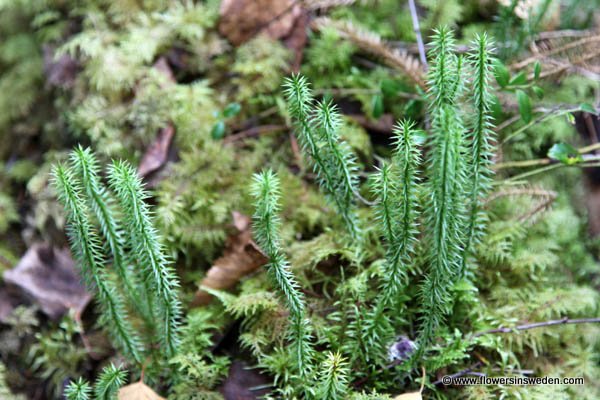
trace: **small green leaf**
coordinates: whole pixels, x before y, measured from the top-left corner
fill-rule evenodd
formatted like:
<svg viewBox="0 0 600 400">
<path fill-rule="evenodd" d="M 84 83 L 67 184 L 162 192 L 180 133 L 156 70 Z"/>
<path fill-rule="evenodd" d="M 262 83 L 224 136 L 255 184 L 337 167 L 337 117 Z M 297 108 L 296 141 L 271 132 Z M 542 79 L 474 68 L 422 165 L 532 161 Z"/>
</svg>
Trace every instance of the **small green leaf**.
<svg viewBox="0 0 600 400">
<path fill-rule="evenodd" d="M 222 139 L 225 135 L 225 125 L 224 121 L 220 120 L 212 127 L 211 131 L 211 135 L 213 139 L 217 140 Z"/>
<path fill-rule="evenodd" d="M 496 80 L 501 87 L 504 87 L 508 85 L 510 78 L 510 73 L 508 69 L 504 64 L 499 61 L 496 61 L 494 66 L 495 68 L 495 74 Z"/>
<path fill-rule="evenodd" d="M 525 92 L 521 90 L 517 90 L 517 99 L 519 110 L 521 117 L 525 123 L 529 123 L 532 118 L 532 109 L 530 99 Z"/>
<path fill-rule="evenodd" d="M 525 85 L 527 82 L 527 77 L 525 73 L 524 72 L 520 72 L 510 80 L 509 85 L 516 86 Z"/>
<path fill-rule="evenodd" d="M 591 104 L 587 103 L 582 103 L 579 108 L 582 111 L 593 114 L 597 115 L 598 113 L 597 109 Z"/>
<path fill-rule="evenodd" d="M 575 125 L 576 122 L 575 117 L 572 113 L 567 113 L 566 116 L 567 120 L 571 125 Z"/>
<path fill-rule="evenodd" d="M 539 79 L 539 78 L 541 71 L 541 65 L 539 61 L 536 61 L 534 65 L 534 78 L 535 80 Z"/>
<path fill-rule="evenodd" d="M 397 94 L 400 90 L 400 85 L 397 81 L 390 79 L 383 79 L 381 82 L 380 87 L 382 94 L 387 97 L 393 97 L 397 95 Z"/>
<path fill-rule="evenodd" d="M 498 120 L 502 119 L 504 115 L 504 111 L 503 110 L 502 105 L 498 97 L 494 94 L 492 94 L 491 97 L 490 103 L 490 107 L 491 113 L 494 119 Z"/>
<path fill-rule="evenodd" d="M 382 96 L 378 94 L 373 97 L 372 102 L 372 116 L 376 119 L 380 118 L 383 113 L 384 109 L 383 100 Z"/>
<path fill-rule="evenodd" d="M 544 91 L 541 87 L 537 86 L 533 85 L 535 86 L 532 86 L 532 90 L 536 96 L 537 97 L 540 99 L 542 99 L 544 95 Z"/>
<path fill-rule="evenodd" d="M 240 104 L 238 103 L 229 103 L 225 108 L 223 112 L 223 116 L 226 118 L 234 117 L 235 116 L 240 112 L 241 108 Z"/>
<path fill-rule="evenodd" d="M 557 143 L 552 146 L 548 152 L 548 157 L 554 160 L 556 160 L 566 165 L 574 165 L 579 163 L 583 161 L 583 158 L 576 148 L 569 144 L 565 143 Z"/>
</svg>

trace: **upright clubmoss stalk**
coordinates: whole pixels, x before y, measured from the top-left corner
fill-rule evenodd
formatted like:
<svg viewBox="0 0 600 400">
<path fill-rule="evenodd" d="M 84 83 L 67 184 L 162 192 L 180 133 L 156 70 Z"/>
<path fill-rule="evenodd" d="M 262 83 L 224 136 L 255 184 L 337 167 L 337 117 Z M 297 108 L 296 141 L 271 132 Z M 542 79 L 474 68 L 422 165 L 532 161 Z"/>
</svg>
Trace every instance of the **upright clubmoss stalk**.
<svg viewBox="0 0 600 400">
<path fill-rule="evenodd" d="M 416 131 L 412 122 L 408 121 L 401 121 L 394 129 L 395 148 L 391 168 L 385 165 L 382 169 L 379 180 L 380 193 L 379 204 L 379 216 L 383 226 L 383 234 L 387 242 L 386 263 L 382 292 L 386 303 L 396 298 L 406 283 L 406 266 L 410 263 L 418 233 L 418 218 L 419 214 L 417 194 L 419 182 L 418 172 L 421 160 Z"/>
<path fill-rule="evenodd" d="M 95 397 L 98 400 L 113 400 L 118 390 L 125 382 L 127 372 L 120 367 L 116 367 L 114 363 L 104 368 L 96 381 L 94 389 Z"/>
<path fill-rule="evenodd" d="M 340 212 L 346 226 L 353 238 L 357 239 L 360 235 L 355 209 L 354 199 L 358 181 L 356 173 L 357 168 L 355 158 L 347 143 L 341 140 L 338 133 L 341 125 L 341 119 L 337 108 L 329 101 L 318 102 L 315 112 L 315 115 L 321 140 L 326 143 L 323 151 L 327 165 L 336 181 L 335 194 L 334 199 Z"/>
<path fill-rule="evenodd" d="M 91 385 L 87 381 L 80 377 L 77 381 L 71 381 L 68 385 L 65 390 L 65 396 L 66 400 L 90 400 L 92 391 Z"/>
<path fill-rule="evenodd" d="M 130 299 L 134 308 L 140 311 L 147 323 L 152 322 L 151 314 L 146 304 L 142 302 L 138 292 L 137 277 L 127 266 L 124 252 L 125 242 L 121 226 L 115 217 L 117 214 L 105 187 L 100 181 L 99 174 L 100 168 L 93 152 L 88 148 L 77 147 L 71 154 L 71 163 L 82 183 L 89 204 L 100 226 L 103 235 L 106 240 L 112 259 L 112 264 L 125 287 L 126 294 Z"/>
<path fill-rule="evenodd" d="M 159 235 L 153 225 L 148 207 L 143 200 L 149 197 L 134 168 L 126 162 L 116 161 L 109 167 L 109 182 L 112 189 L 116 194 L 125 215 L 125 226 L 130 236 L 130 245 L 133 253 L 139 259 L 139 263 L 144 269 L 145 281 L 150 283 L 150 288 L 153 292 L 157 300 L 159 323 L 163 325 L 159 331 L 159 338 L 165 347 L 168 356 L 174 356 L 179 342 L 177 330 L 181 315 L 181 307 L 178 297 L 179 281 L 173 269 L 168 263 L 159 240 Z"/>
<path fill-rule="evenodd" d="M 412 122 L 402 121 L 394 128 L 395 140 L 395 148 L 391 163 L 384 164 L 375 176 L 373 191 L 378 198 L 377 213 L 381 231 L 386 243 L 386 261 L 383 271 L 383 280 L 372 316 L 367 324 L 366 337 L 369 344 L 369 350 L 373 353 L 385 356 L 387 352 L 386 346 L 394 333 L 389 324 L 389 320 L 385 317 L 384 312 L 387 308 L 394 305 L 405 286 L 407 279 L 406 270 L 411 261 L 418 234 L 418 218 L 419 214 L 417 194 L 419 183 L 418 171 L 421 160 L 418 146 L 417 133 Z"/>
<path fill-rule="evenodd" d="M 432 127 L 431 145 L 432 153 L 429 169 L 428 196 L 426 211 L 428 271 L 420 292 L 423 309 L 418 350 L 415 356 L 420 357 L 436 333 L 437 329 L 448 313 L 452 303 L 451 288 L 454 280 L 459 273 L 464 245 L 465 220 L 464 197 L 466 190 L 466 171 L 464 142 L 465 131 L 459 111 L 455 104 L 456 98 L 460 93 L 461 77 L 458 73 L 460 62 L 453 53 L 454 41 L 450 31 L 444 27 L 435 33 L 433 48 L 431 54 L 434 61 L 430 70 L 430 88 Z"/>
<path fill-rule="evenodd" d="M 490 111 L 492 101 L 491 88 L 492 67 L 494 59 L 489 41 L 486 34 L 477 36 L 473 43 L 473 50 L 469 55 L 469 61 L 474 72 L 473 92 L 474 117 L 471 123 L 471 133 L 469 142 L 470 162 L 468 174 L 469 187 L 468 198 L 469 216 L 466 237 L 461 266 L 460 277 L 464 275 L 468 256 L 473 246 L 479 242 L 485 228 L 486 218 L 482 210 L 482 200 L 490 191 L 493 173 L 491 166 L 493 154 L 493 149 L 490 143 L 494 136 L 492 117 Z"/>
<path fill-rule="evenodd" d="M 329 102 L 322 102 L 315 105 L 309 85 L 305 78 L 299 75 L 295 75 L 285 80 L 284 87 L 290 113 L 293 119 L 302 149 L 307 153 L 318 178 L 319 184 L 326 192 L 342 218 L 347 229 L 352 238 L 356 240 L 360 239 L 360 231 L 355 210 L 354 197 L 357 190 L 357 179 L 355 175 L 356 166 L 354 156 L 345 142 L 341 141 L 338 132 L 340 124 L 339 114 L 333 105 Z"/>
<path fill-rule="evenodd" d="M 98 298 L 102 311 L 102 322 L 108 326 L 117 342 L 127 355 L 137 362 L 141 362 L 141 343 L 129 321 L 122 297 L 112 281 L 103 269 L 104 259 L 98 233 L 94 230 L 89 218 L 90 213 L 85 202 L 82 198 L 83 190 L 71 169 L 58 165 L 53 170 L 54 185 L 57 189 L 60 200 L 67 210 L 68 228 L 68 234 L 71 242 L 71 246 L 74 251 L 87 285 L 91 289 L 96 288 L 98 292 Z"/>
<path fill-rule="evenodd" d="M 255 199 L 255 212 L 253 216 L 253 231 L 258 244 L 270 260 L 267 266 L 268 273 L 272 280 L 274 285 L 279 291 L 289 309 L 291 326 L 290 332 L 294 347 L 294 353 L 300 375 L 307 376 L 310 369 L 311 354 L 310 335 L 308 331 L 308 323 L 305 316 L 305 308 L 303 296 L 293 275 L 289 268 L 289 264 L 281 248 L 279 234 L 280 225 L 279 212 L 280 186 L 279 179 L 270 169 L 254 176 L 252 188 L 253 195 Z"/>
<path fill-rule="evenodd" d="M 348 375 L 350 371 L 348 362 L 338 353 L 333 353 L 329 352 L 320 367 L 320 378 L 317 389 L 317 399 L 330 400 L 344 399 L 348 389 Z"/>
</svg>

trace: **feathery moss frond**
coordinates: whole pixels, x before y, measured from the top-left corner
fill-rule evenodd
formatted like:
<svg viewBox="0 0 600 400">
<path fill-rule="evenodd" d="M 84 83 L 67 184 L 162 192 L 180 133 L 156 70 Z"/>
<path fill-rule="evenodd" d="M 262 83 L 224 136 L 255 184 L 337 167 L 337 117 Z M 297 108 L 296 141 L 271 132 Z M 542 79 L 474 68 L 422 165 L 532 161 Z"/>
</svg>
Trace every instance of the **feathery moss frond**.
<svg viewBox="0 0 600 400">
<path fill-rule="evenodd" d="M 125 383 L 127 373 L 121 366 L 117 367 L 113 364 L 103 368 L 103 369 L 96 381 L 94 391 L 96 400 L 112 400 L 120 387 Z"/>
<path fill-rule="evenodd" d="M 89 220 L 90 213 L 85 202 L 82 198 L 83 189 L 70 168 L 66 168 L 59 164 L 54 168 L 53 175 L 54 184 L 58 191 L 59 199 L 66 208 L 68 215 L 68 233 L 72 248 L 81 267 L 86 284 L 90 288 L 96 287 L 99 295 L 99 303 L 102 308 L 102 320 L 113 332 L 118 344 L 122 347 L 129 356 L 137 362 L 141 361 L 140 351 L 141 347 L 140 341 L 132 326 L 127 318 L 123 299 L 111 280 L 103 270 L 104 259 L 98 234 L 94 230 Z"/>
<path fill-rule="evenodd" d="M 320 378 L 317 390 L 318 399 L 331 400 L 344 399 L 347 391 L 348 377 L 350 371 L 348 362 L 345 359 L 341 354 L 329 352 L 321 365 Z"/>
<path fill-rule="evenodd" d="M 65 390 L 65 396 L 67 400 L 90 400 L 92 389 L 88 381 L 87 381 L 82 378 L 80 378 L 76 381 L 70 381 Z"/>
<path fill-rule="evenodd" d="M 254 176 L 254 181 L 252 187 L 252 192 L 255 199 L 255 212 L 253 216 L 253 230 L 257 243 L 263 250 L 269 259 L 268 272 L 274 284 L 284 299 L 287 306 L 290 311 L 291 327 L 291 334 L 295 347 L 295 353 L 298 369 L 301 374 L 306 375 L 310 367 L 311 352 L 310 337 L 305 316 L 305 308 L 303 296 L 295 279 L 289 267 L 289 263 L 282 251 L 279 236 L 280 223 L 279 212 L 280 184 L 278 178 L 270 169 Z"/>
<path fill-rule="evenodd" d="M 315 105 L 309 85 L 304 76 L 299 75 L 294 75 L 286 79 L 284 85 L 284 92 L 286 96 L 290 113 L 293 118 L 299 140 L 303 150 L 309 155 L 311 163 L 318 178 L 319 185 L 323 188 L 342 217 L 348 231 L 354 239 L 358 239 L 360 234 L 354 208 L 354 195 L 356 191 L 357 179 L 354 173 L 356 169 L 354 157 L 347 144 L 340 140 L 338 132 L 340 123 L 340 117 L 334 106 L 329 102 L 322 102 Z"/>
<path fill-rule="evenodd" d="M 466 238 L 461 270 L 461 275 L 464 274 L 466 261 L 472 246 L 479 243 L 486 221 L 485 215 L 481 210 L 481 201 L 490 190 L 493 172 L 491 168 L 493 151 L 491 140 L 494 136 L 492 118 L 490 114 L 490 109 L 492 101 L 491 89 L 492 67 L 494 59 L 489 41 L 486 34 L 476 36 L 472 45 L 474 50 L 469 54 L 469 60 L 474 71 L 473 90 L 473 102 L 475 111 L 471 126 L 472 131 L 469 140 L 470 163 L 468 172 L 469 186 L 468 198 L 469 216 Z"/>
<path fill-rule="evenodd" d="M 125 227 L 130 234 L 130 244 L 132 251 L 136 254 L 145 273 L 145 281 L 150 283 L 151 288 L 158 300 L 158 310 L 163 326 L 159 333 L 159 337 L 169 356 L 174 355 L 178 345 L 178 339 L 177 328 L 179 324 L 181 313 L 181 307 L 178 297 L 179 282 L 173 268 L 169 266 L 160 241 L 160 237 L 153 225 L 150 211 L 144 201 L 148 197 L 141 180 L 132 166 L 125 162 L 115 160 L 109 168 L 109 182 L 111 187 L 116 194 L 125 215 Z"/>
</svg>

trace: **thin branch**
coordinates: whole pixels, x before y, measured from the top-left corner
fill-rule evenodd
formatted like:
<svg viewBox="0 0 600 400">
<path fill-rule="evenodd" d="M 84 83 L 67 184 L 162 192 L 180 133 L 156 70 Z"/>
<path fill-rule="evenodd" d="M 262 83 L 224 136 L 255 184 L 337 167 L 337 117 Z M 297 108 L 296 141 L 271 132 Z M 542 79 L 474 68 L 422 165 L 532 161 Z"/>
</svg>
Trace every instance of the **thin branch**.
<svg viewBox="0 0 600 400">
<path fill-rule="evenodd" d="M 592 36 L 597 33 L 592 30 L 559 30 L 557 31 L 553 31 L 541 32 L 537 35 L 537 39 L 554 39 L 572 37 L 585 37 Z"/>
<path fill-rule="evenodd" d="M 545 198 L 550 197 L 556 198 L 557 194 L 555 191 L 542 189 L 533 187 L 526 187 L 524 188 L 516 188 L 508 189 L 500 191 L 493 193 L 486 199 L 485 199 L 484 203 L 487 204 L 499 198 L 505 197 L 520 196 L 524 196 L 541 197 Z"/>
<path fill-rule="evenodd" d="M 480 375 L 481 373 L 476 372 L 473 370 L 483 365 L 481 361 L 477 361 L 476 363 L 471 366 L 456 373 L 449 375 L 444 376 L 446 377 L 455 378 L 467 375 L 474 374 Z M 443 383 L 443 379 L 439 379 L 431 383 L 435 386 L 437 386 Z"/>
<path fill-rule="evenodd" d="M 414 0 L 408 0 L 413 24 L 413 28 L 416 36 L 419 53 L 420 59 L 424 70 L 426 71 L 428 70 L 428 66 L 425 49 L 420 29 L 418 16 L 416 6 Z"/>
<path fill-rule="evenodd" d="M 548 57 L 580 46 L 595 42 L 600 41 L 600 35 L 595 35 L 593 36 L 587 37 L 571 42 L 559 47 L 553 49 L 544 53 L 540 53 L 519 62 L 513 64 L 509 67 L 514 70 L 520 69 L 529 65 L 542 58 Z"/>
<path fill-rule="evenodd" d="M 561 319 L 545 321 L 541 322 L 531 323 L 520 325 L 513 327 L 501 327 L 487 330 L 475 333 L 472 336 L 472 338 L 476 338 L 484 335 L 498 333 L 512 333 L 516 331 L 521 331 L 539 328 L 542 327 L 559 325 L 572 324 L 600 323 L 600 318 L 593 318 L 571 319 L 565 317 Z"/>
<path fill-rule="evenodd" d="M 289 128 L 284 125 L 264 125 L 262 126 L 258 126 L 247 129 L 231 135 L 224 138 L 223 141 L 224 144 L 235 142 L 244 139 L 258 136 L 264 133 L 270 133 L 284 130 Z"/>
</svg>

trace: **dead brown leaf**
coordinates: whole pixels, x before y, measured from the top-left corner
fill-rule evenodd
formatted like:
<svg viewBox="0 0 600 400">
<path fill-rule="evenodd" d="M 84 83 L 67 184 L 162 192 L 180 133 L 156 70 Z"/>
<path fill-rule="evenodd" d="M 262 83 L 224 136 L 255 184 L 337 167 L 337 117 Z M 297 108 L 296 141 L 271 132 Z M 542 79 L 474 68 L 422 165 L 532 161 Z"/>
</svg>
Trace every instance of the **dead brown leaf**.
<svg viewBox="0 0 600 400">
<path fill-rule="evenodd" d="M 80 277 L 75 268 L 74 262 L 67 248 L 59 249 L 45 243 L 38 243 L 30 247 L 14 269 L 5 271 L 3 276 L 6 283 L 19 287 L 40 306 L 41 310 L 51 318 L 56 319 L 63 315 L 69 309 L 73 309 L 80 314 L 89 302 L 91 297 L 82 284 Z"/>
<path fill-rule="evenodd" d="M 267 262 L 267 259 L 252 239 L 251 228 L 251 218 L 235 211 L 233 213 L 233 225 L 237 231 L 228 238 L 223 255 L 215 261 L 202 281 L 200 286 L 216 289 L 228 289 L 232 287 L 244 276 L 252 272 Z M 191 306 L 198 306 L 206 304 L 211 300 L 211 295 L 205 291 L 200 289 L 196 294 Z"/>
<path fill-rule="evenodd" d="M 297 18 L 304 13 L 301 7 L 295 0 L 223 0 L 221 4 L 220 13 L 219 32 L 224 36 L 233 44 L 237 46 L 247 41 L 259 33 L 263 33 L 274 39 L 282 39 L 290 35 L 294 27 Z"/>
<path fill-rule="evenodd" d="M 165 127 L 160 129 L 155 140 L 146 150 L 142 158 L 138 168 L 138 172 L 141 177 L 146 177 L 152 173 L 162 168 L 169 159 L 169 152 L 175 133 L 174 124 L 170 123 Z M 173 72 L 165 57 L 160 57 L 153 67 L 166 77 L 164 81 L 161 85 L 163 88 L 176 82 Z M 153 182 L 152 188 L 157 182 Z"/>
<path fill-rule="evenodd" d="M 230 365 L 229 373 L 220 390 L 225 400 L 253 400 L 261 398 L 269 393 L 269 389 L 265 389 L 257 390 L 258 387 L 268 387 L 273 380 L 256 368 L 252 368 L 242 361 L 236 360 Z"/>
<path fill-rule="evenodd" d="M 43 66 L 47 84 L 51 86 L 66 88 L 71 88 L 79 71 L 80 66 L 78 62 L 69 55 L 65 54 L 56 57 L 56 49 L 51 46 L 47 45 L 43 47 Z"/>
<path fill-rule="evenodd" d="M 145 177 L 151 173 L 156 171 L 162 167 L 167 162 L 170 146 L 175 133 L 174 125 L 170 124 L 160 130 L 155 140 L 146 150 L 138 168 L 138 172 L 140 176 Z"/>
<path fill-rule="evenodd" d="M 293 51 L 294 59 L 292 66 L 292 71 L 297 72 L 299 71 L 303 56 L 303 52 L 308 40 L 307 32 L 309 21 L 308 11 L 302 10 L 301 14 L 297 17 L 290 33 L 284 40 L 286 47 Z"/>
<path fill-rule="evenodd" d="M 166 400 L 157 394 L 149 387 L 140 381 L 123 387 L 118 391 L 118 400 Z"/>
<path fill-rule="evenodd" d="M 10 287 L 0 287 L 0 322 L 5 323 L 16 307 L 24 303 L 24 300 L 20 294 L 18 288 Z"/>
</svg>

